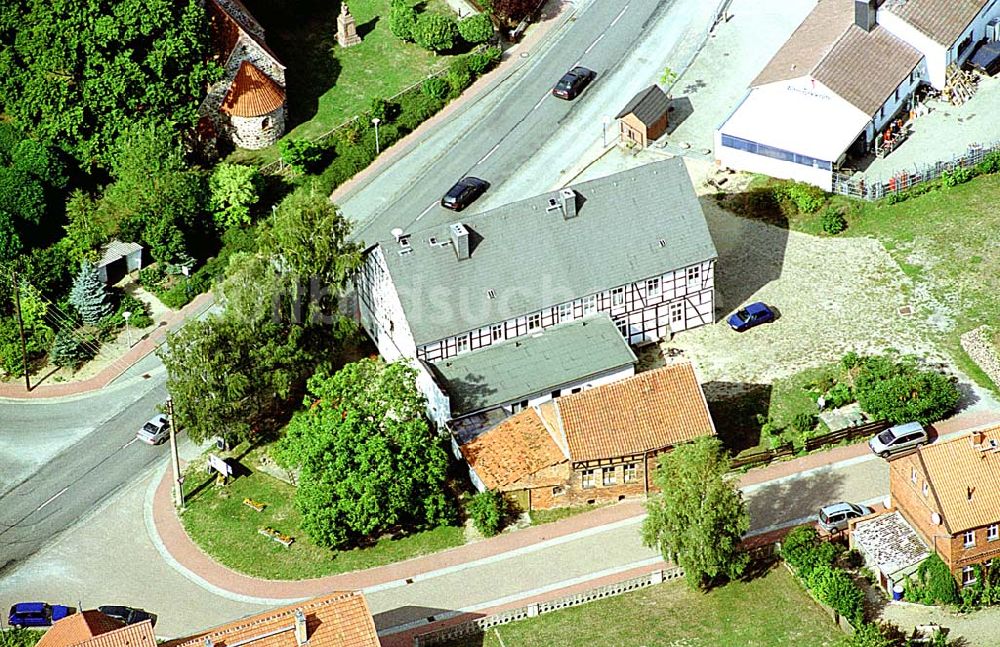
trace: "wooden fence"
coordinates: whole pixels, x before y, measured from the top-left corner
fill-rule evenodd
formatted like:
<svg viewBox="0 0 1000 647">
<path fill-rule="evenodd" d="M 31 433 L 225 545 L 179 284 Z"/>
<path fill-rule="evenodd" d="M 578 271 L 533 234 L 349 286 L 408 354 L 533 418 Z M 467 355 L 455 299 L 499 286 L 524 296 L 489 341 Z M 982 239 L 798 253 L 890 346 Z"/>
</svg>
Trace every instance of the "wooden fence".
<svg viewBox="0 0 1000 647">
<path fill-rule="evenodd" d="M 845 440 L 850 440 L 873 435 L 891 426 L 891 422 L 883 421 L 877 421 L 852 427 L 845 428 L 806 439 L 804 446 L 805 451 L 811 451 L 818 448 Z M 785 444 L 773 449 L 758 452 L 734 458 L 731 462 L 731 469 L 737 469 L 743 467 L 767 464 L 779 458 L 795 455 L 799 450 L 793 444 Z"/>
<path fill-rule="evenodd" d="M 912 169 L 903 169 L 886 179 L 859 174 L 850 175 L 837 172 L 833 173 L 832 193 L 872 201 L 905 191 L 916 185 L 936 179 L 946 172 L 950 172 L 958 168 L 972 168 L 981 163 L 988 154 L 1000 150 L 1000 141 L 995 141 L 987 145 L 971 144 L 964 154 L 954 156 L 949 161 L 939 161 L 928 165 L 916 166 Z"/>
</svg>

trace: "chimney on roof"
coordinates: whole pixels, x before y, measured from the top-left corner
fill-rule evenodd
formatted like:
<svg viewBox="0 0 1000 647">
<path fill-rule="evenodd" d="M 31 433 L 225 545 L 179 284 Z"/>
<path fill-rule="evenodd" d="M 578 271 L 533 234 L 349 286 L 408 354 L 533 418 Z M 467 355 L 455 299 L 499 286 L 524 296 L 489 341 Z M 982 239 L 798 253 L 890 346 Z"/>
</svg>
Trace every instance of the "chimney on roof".
<svg viewBox="0 0 1000 647">
<path fill-rule="evenodd" d="M 855 0 L 855 24 L 859 27 L 867 32 L 871 32 L 876 25 L 877 5 L 879 0 Z"/>
<path fill-rule="evenodd" d="M 462 223 L 455 223 L 449 226 L 451 239 L 458 260 L 465 260 L 470 258 L 469 231 Z"/>
<path fill-rule="evenodd" d="M 577 216 L 577 195 L 574 189 L 570 188 L 564 188 L 560 190 L 559 195 L 564 219 L 568 220 Z"/>
<path fill-rule="evenodd" d="M 985 432 L 981 430 L 972 432 L 971 438 L 973 447 L 981 448 L 986 438 Z"/>
<path fill-rule="evenodd" d="M 974 494 L 975 488 L 971 486 L 967 486 L 967 501 L 971 502 Z"/>
<path fill-rule="evenodd" d="M 213 647 L 213 642 L 211 638 L 206 636 L 204 639 L 204 647 Z"/>
<path fill-rule="evenodd" d="M 308 643 L 308 635 L 305 615 L 301 608 L 295 610 L 294 614 L 295 622 L 295 635 L 297 646 L 302 647 Z"/>
</svg>

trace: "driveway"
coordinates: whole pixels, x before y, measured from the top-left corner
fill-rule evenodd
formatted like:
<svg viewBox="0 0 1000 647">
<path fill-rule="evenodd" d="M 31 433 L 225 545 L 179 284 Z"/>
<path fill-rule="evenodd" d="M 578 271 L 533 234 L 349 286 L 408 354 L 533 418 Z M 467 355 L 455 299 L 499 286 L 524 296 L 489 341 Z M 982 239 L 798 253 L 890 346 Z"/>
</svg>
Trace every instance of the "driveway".
<svg viewBox="0 0 1000 647">
<path fill-rule="evenodd" d="M 1000 607 L 993 607 L 970 613 L 962 614 L 934 607 L 898 602 L 890 602 L 882 611 L 881 619 L 896 624 L 909 634 L 917 624 L 936 624 L 950 630 L 948 635 L 951 640 L 962 636 L 971 647 L 1000 647 Z"/>
</svg>

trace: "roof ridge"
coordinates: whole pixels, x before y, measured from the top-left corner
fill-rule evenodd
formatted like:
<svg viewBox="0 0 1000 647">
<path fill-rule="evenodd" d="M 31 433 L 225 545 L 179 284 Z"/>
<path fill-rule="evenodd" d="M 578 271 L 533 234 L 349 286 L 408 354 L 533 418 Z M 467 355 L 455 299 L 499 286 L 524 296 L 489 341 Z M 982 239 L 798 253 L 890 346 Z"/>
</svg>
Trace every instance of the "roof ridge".
<svg viewBox="0 0 1000 647">
<path fill-rule="evenodd" d="M 851 28 L 857 26 L 855 22 L 851 21 L 844 29 L 837 38 L 832 41 L 829 48 L 812 68 L 808 72 L 809 77 L 815 77 L 815 72 L 824 64 L 844 38 L 846 37 Z M 872 30 L 872 31 L 879 26 L 875 25 Z"/>
<path fill-rule="evenodd" d="M 945 508 L 942 504 L 939 497 L 935 486 L 930 476 L 931 473 L 923 459 L 923 447 L 917 447 L 916 455 L 924 474 L 926 480 L 938 510 L 943 512 Z M 949 522 L 948 515 L 941 514 L 942 520 L 949 535 L 953 534 Z"/>
<path fill-rule="evenodd" d="M 567 460 L 571 459 L 563 425 L 562 418 L 559 406 L 559 398 L 556 398 L 551 401 L 554 412 L 557 429 L 552 429 L 546 420 L 544 416 L 539 415 L 543 425 L 545 427 L 553 441 L 564 455 Z"/>
</svg>

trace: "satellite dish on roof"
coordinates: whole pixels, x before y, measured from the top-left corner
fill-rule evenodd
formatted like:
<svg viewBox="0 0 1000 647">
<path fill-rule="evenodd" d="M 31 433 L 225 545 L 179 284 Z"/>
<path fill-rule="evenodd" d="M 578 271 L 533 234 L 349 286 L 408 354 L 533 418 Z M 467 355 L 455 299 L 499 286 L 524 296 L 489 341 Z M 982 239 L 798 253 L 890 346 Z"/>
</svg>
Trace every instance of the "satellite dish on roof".
<svg viewBox="0 0 1000 647">
<path fill-rule="evenodd" d="M 931 518 L 932 522 L 936 525 L 940 525 L 942 520 L 940 514 L 936 512 L 932 512 Z"/>
<path fill-rule="evenodd" d="M 404 233 L 403 229 L 397 227 L 397 228 L 392 228 L 391 233 L 394 237 L 394 238 L 398 240 Z"/>
<path fill-rule="evenodd" d="M 891 500 L 890 496 L 886 496 L 883 500 L 883 507 L 887 509 L 891 508 Z"/>
</svg>

